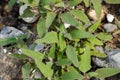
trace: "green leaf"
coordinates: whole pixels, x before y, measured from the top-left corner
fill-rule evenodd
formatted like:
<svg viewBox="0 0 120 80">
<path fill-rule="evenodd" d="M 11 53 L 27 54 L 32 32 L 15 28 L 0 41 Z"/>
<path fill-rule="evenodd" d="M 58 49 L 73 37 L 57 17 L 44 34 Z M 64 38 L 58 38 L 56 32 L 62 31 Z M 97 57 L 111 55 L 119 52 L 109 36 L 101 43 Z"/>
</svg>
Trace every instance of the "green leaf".
<svg viewBox="0 0 120 80">
<path fill-rule="evenodd" d="M 28 62 L 27 64 L 23 65 L 22 68 L 23 79 L 25 80 L 29 80 L 30 76 L 31 66 Z"/>
<path fill-rule="evenodd" d="M 77 79 L 78 80 L 82 80 L 83 78 L 81 74 L 76 71 L 68 71 L 70 72 L 66 72 L 62 75 L 62 79 L 60 80 L 76 80 Z"/>
<path fill-rule="evenodd" d="M 53 72 L 49 65 L 46 64 L 46 65 L 41 62 L 43 61 L 41 61 L 37 59 L 36 58 L 35 62 L 37 66 L 45 77 L 52 77 L 53 73 Z"/>
<path fill-rule="evenodd" d="M 65 38 L 64 38 L 62 33 L 59 33 L 59 39 L 60 51 L 61 51 L 65 50 L 66 46 Z"/>
<path fill-rule="evenodd" d="M 45 22 L 46 25 L 47 30 L 48 29 L 52 23 L 56 16 L 57 15 L 53 12 L 48 12 L 47 15 L 46 20 L 46 24 Z"/>
<path fill-rule="evenodd" d="M 85 4 L 86 7 L 89 7 L 89 0 L 83 0 Z"/>
<path fill-rule="evenodd" d="M 97 51 L 90 51 L 91 55 L 102 58 L 106 58 L 108 56 L 104 53 L 101 53 Z"/>
<path fill-rule="evenodd" d="M 50 50 L 50 52 L 48 54 L 49 57 L 54 58 L 55 58 L 55 48 L 56 48 L 55 44 L 52 44 Z"/>
<path fill-rule="evenodd" d="M 87 38 L 95 38 L 93 37 L 95 36 L 90 33 L 85 31 L 77 30 L 72 30 L 70 33 L 72 37 L 72 38 L 76 39 Z"/>
<path fill-rule="evenodd" d="M 79 24 L 77 20 L 69 13 L 64 13 L 60 15 L 61 18 L 64 23 L 71 24 L 73 26 L 78 26 Z"/>
<path fill-rule="evenodd" d="M 118 27 L 119 29 L 120 27 L 120 22 L 116 17 L 115 19 L 115 23 Z"/>
<path fill-rule="evenodd" d="M 85 13 L 81 10 L 71 10 L 70 13 L 76 17 L 78 19 L 87 24 L 90 24 L 90 22 L 88 18 Z M 71 19 L 70 18 L 70 20 L 71 20 Z"/>
<path fill-rule="evenodd" d="M 27 35 L 23 34 L 15 37 L 11 37 L 3 39 L 0 39 L 0 45 L 2 46 L 15 43 L 20 39 L 24 39 L 27 38 Z"/>
<path fill-rule="evenodd" d="M 120 0 L 113 0 L 115 1 L 111 0 L 106 0 L 104 1 L 110 4 L 120 4 Z"/>
<path fill-rule="evenodd" d="M 112 35 L 106 33 L 102 33 L 102 32 L 96 35 L 96 37 L 100 39 L 105 41 L 109 41 L 113 38 Z"/>
<path fill-rule="evenodd" d="M 101 20 L 100 20 L 96 22 L 91 26 L 90 25 L 89 32 L 94 32 L 99 26 L 101 22 Z"/>
<path fill-rule="evenodd" d="M 58 43 L 58 37 L 56 32 L 52 31 L 50 32 L 48 32 L 42 39 L 38 39 L 34 42 L 38 43 L 42 43 L 40 42 L 45 43 L 49 43 L 47 44 L 54 43 Z"/>
<path fill-rule="evenodd" d="M 72 37 L 70 33 L 66 33 L 64 36 L 64 37 L 70 39 L 68 40 L 72 40 Z"/>
<path fill-rule="evenodd" d="M 42 59 L 43 61 L 44 54 L 30 50 L 26 49 L 22 49 L 23 53 L 28 56 L 34 59 L 37 66 L 45 77 L 51 77 L 53 73 L 52 69 L 49 67 L 51 66 L 49 66 L 46 64 L 47 65 L 43 64 Z M 49 73 L 48 74 L 48 72 L 49 72 Z"/>
<path fill-rule="evenodd" d="M 19 40 L 18 38 L 17 43 L 18 48 L 28 48 L 24 41 L 20 39 Z"/>
<path fill-rule="evenodd" d="M 101 79 L 112 76 L 116 74 L 120 73 L 120 68 L 100 68 L 102 69 L 98 69 L 94 72 L 98 73 L 98 75 L 94 77 L 101 78 L 103 78 Z"/>
<path fill-rule="evenodd" d="M 101 0 L 91 0 L 93 4 L 93 6 L 96 12 L 98 19 L 100 17 L 102 9 L 102 7 L 101 3 L 102 5 Z"/>
<path fill-rule="evenodd" d="M 29 7 L 26 9 L 25 10 L 22 15 L 19 16 L 19 18 L 20 18 L 33 17 L 34 15 L 34 13 L 30 11 L 30 7 Z"/>
<path fill-rule="evenodd" d="M 44 54 L 30 50 L 26 49 L 20 49 L 24 52 L 22 53 L 30 57 L 35 60 L 37 59 L 41 61 L 42 61 L 42 60 L 44 56 Z"/>
<path fill-rule="evenodd" d="M 79 66 L 79 64 L 77 54 L 74 48 L 75 47 L 69 46 L 67 46 L 66 53 L 67 56 L 70 61 L 77 67 Z"/>
<path fill-rule="evenodd" d="M 64 2 L 60 2 L 54 5 L 57 7 L 63 7 L 64 9 L 65 5 Z"/>
<path fill-rule="evenodd" d="M 56 3 L 62 2 L 62 0 L 53 0 L 55 4 Z"/>
<path fill-rule="evenodd" d="M 31 0 L 33 1 L 25 0 L 19 0 L 19 1 L 24 3 L 31 7 L 35 7 L 39 5 L 39 1 L 41 0 Z"/>
<path fill-rule="evenodd" d="M 40 38 L 41 38 L 45 35 L 46 31 L 45 20 L 43 17 L 41 17 L 38 22 L 37 25 L 37 31 Z"/>
<path fill-rule="evenodd" d="M 48 6 L 50 6 L 52 4 L 58 3 L 62 1 L 63 0 L 40 0 L 40 2 L 43 7 Z"/>
<path fill-rule="evenodd" d="M 67 31 L 63 23 L 62 25 L 61 23 L 60 28 L 60 32 L 64 34 L 68 32 Z"/>
<path fill-rule="evenodd" d="M 49 5 L 54 2 L 52 1 L 54 0 L 42 0 L 40 1 L 42 6 Z"/>
<path fill-rule="evenodd" d="M 98 75 L 98 73 L 94 72 L 89 72 L 88 74 L 90 78 L 91 78 Z"/>
<path fill-rule="evenodd" d="M 15 58 L 23 60 L 27 59 L 25 58 L 27 57 L 23 54 L 8 54 L 9 57 Z"/>
<path fill-rule="evenodd" d="M 86 47 L 83 54 L 80 56 L 80 68 L 79 66 L 80 71 L 82 71 L 84 73 L 88 71 L 89 69 L 90 71 L 91 65 L 91 57 L 90 50 L 89 46 L 86 46 Z"/>
<path fill-rule="evenodd" d="M 9 8 L 11 9 L 17 1 L 18 0 L 10 0 L 8 4 Z"/>
<path fill-rule="evenodd" d="M 71 64 L 71 61 L 69 59 L 65 58 L 66 59 L 61 59 L 56 62 L 56 66 L 57 65 L 61 66 Z"/>
<path fill-rule="evenodd" d="M 88 41 L 89 41 L 94 45 L 103 45 L 103 42 L 96 38 L 89 38 Z"/>
<path fill-rule="evenodd" d="M 82 0 L 71 0 L 69 1 L 68 2 L 71 7 L 73 6 L 77 6 L 76 5 L 82 2 Z"/>
</svg>

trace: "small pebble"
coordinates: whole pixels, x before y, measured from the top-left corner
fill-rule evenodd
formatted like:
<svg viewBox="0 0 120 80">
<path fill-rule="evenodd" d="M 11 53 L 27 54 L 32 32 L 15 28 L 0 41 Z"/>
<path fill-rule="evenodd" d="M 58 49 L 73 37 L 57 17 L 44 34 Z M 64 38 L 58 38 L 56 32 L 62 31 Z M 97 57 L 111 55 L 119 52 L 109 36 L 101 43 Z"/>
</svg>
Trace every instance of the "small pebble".
<svg viewBox="0 0 120 80">
<path fill-rule="evenodd" d="M 22 54 L 23 53 L 21 49 L 19 49 L 18 52 L 18 54 Z"/>
<path fill-rule="evenodd" d="M 70 26 L 70 24 L 66 23 L 64 23 L 65 28 L 69 28 Z"/>
<path fill-rule="evenodd" d="M 35 74 L 35 79 L 40 79 L 42 76 L 40 72 L 36 71 Z"/>
<path fill-rule="evenodd" d="M 107 14 L 107 16 L 106 17 L 108 22 L 113 22 L 113 21 L 115 17 L 111 14 Z"/>
<path fill-rule="evenodd" d="M 8 52 L 8 54 L 13 54 L 10 52 Z"/>
<path fill-rule="evenodd" d="M 95 49 L 101 53 L 105 53 L 105 52 L 102 46 L 96 46 Z"/>
<path fill-rule="evenodd" d="M 34 49 L 34 51 L 38 52 L 39 51 L 43 49 L 44 48 L 44 44 L 40 43 L 42 44 L 37 44 Z"/>
<path fill-rule="evenodd" d="M 3 49 L 3 52 L 6 53 L 7 53 L 7 49 Z"/>
<path fill-rule="evenodd" d="M 112 32 L 116 30 L 117 29 L 117 25 L 109 23 L 107 23 L 103 25 L 103 27 L 106 31 L 107 32 Z"/>
</svg>

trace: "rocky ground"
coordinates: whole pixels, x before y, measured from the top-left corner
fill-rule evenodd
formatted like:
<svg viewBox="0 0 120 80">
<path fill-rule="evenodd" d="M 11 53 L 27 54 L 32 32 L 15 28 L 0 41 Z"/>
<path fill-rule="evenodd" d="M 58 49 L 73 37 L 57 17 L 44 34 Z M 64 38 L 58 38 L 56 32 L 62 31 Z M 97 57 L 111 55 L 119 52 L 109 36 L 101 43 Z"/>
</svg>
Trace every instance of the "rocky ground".
<svg viewBox="0 0 120 80">
<path fill-rule="evenodd" d="M 18 4 L 15 4 L 13 8 L 11 9 L 8 8 L 8 1 L 10 0 L 0 0 L 0 30 L 1 30 L 0 34 L 4 34 L 4 38 L 5 36 L 7 37 L 16 33 L 17 31 L 18 35 L 20 34 L 25 34 L 25 30 L 28 29 L 30 29 L 33 33 L 32 35 L 31 33 L 31 37 L 28 42 L 26 39 L 26 42 L 29 46 L 34 40 L 34 38 L 37 38 L 36 33 L 37 32 L 34 32 L 34 27 L 32 27 L 36 25 L 36 22 L 32 23 L 27 23 L 23 21 L 24 20 L 18 18 L 19 14 L 19 8 Z M 12 54 L 13 52 L 15 53 L 19 53 L 19 49 L 18 49 L 13 45 L 16 45 L 17 44 L 11 45 L 12 44 L 5 46 L 0 46 L 0 80 L 22 80 L 22 77 L 21 68 L 23 64 L 23 62 L 21 60 L 12 58 L 7 56 L 7 54 Z M 120 55 L 120 33 L 118 32 L 117 36 L 115 33 L 113 40 L 112 40 L 104 45 L 102 48 L 98 48 L 98 50 L 108 53 L 112 55 L 118 54 L 118 59 L 115 58 L 117 57 L 109 57 L 108 56 L 109 62 L 107 62 L 108 60 L 103 60 L 96 58 L 94 58 L 95 62 L 93 62 L 93 64 L 95 67 L 94 69 L 101 67 L 107 66 L 112 67 L 120 67 L 119 57 Z M 103 3 L 103 6 L 107 9 L 107 13 L 112 14 L 116 19 L 120 20 L 120 5 L 111 5 Z M 102 24 L 101 24 L 106 31 L 107 32 L 112 34 L 114 31 L 118 29 L 116 24 L 115 23 L 115 18 L 113 22 L 108 22 L 106 16 L 105 16 L 103 20 Z M 118 74 L 117 75 L 104 79 L 106 80 L 120 80 L 120 74 Z M 108 45 L 112 47 L 111 51 L 106 52 L 105 48 L 107 44 Z M 43 50 L 43 45 L 37 45 L 42 48 Z M 11 29 L 8 27 L 10 26 L 14 27 Z M 93 78 L 93 79 L 90 80 L 98 80 Z M 38 50 L 37 48 L 36 46 L 36 50 Z M 113 60 L 114 62 L 114 63 L 112 62 Z M 79 6 L 78 7 L 79 9 Z"/>
</svg>

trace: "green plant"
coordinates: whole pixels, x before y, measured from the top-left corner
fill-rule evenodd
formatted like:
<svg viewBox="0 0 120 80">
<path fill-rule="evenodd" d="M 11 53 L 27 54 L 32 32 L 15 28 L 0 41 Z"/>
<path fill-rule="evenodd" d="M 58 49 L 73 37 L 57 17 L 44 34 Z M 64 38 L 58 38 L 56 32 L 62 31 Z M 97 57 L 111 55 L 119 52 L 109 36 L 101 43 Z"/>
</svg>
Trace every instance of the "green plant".
<svg viewBox="0 0 120 80">
<path fill-rule="evenodd" d="M 104 58 L 107 56 L 104 54 L 102 54 L 95 50 L 95 45 L 100 45 L 100 46 L 104 44 L 104 42 L 109 41 L 112 39 L 112 35 L 108 34 L 109 33 L 101 32 L 99 33 L 96 31 L 101 22 L 101 20 L 99 20 L 93 24 L 92 24 L 87 16 L 84 11 L 77 9 L 73 9 L 70 7 L 77 6 L 79 3 L 84 2 L 86 7 L 90 7 L 94 8 L 96 12 L 98 17 L 100 16 L 101 12 L 101 8 L 102 6 L 100 2 L 102 0 L 90 0 L 92 1 L 86 0 L 69 0 L 66 4 L 64 0 L 19 0 L 19 1 L 24 3 L 31 7 L 37 7 L 40 13 L 40 17 L 39 20 L 37 24 L 37 30 L 39 37 L 40 38 L 35 41 L 35 43 L 42 43 L 46 45 L 50 45 L 50 49 L 43 54 L 43 53 L 33 51 L 21 46 L 21 48 L 23 52 L 23 54 L 18 55 L 20 56 L 12 55 L 12 56 L 21 58 L 25 57 L 27 59 L 29 58 L 25 56 L 29 56 L 32 60 L 27 61 L 22 70 L 23 72 L 24 79 L 26 80 L 29 78 L 30 74 L 30 69 L 39 69 L 42 74 L 42 78 L 40 79 L 57 80 L 75 80 L 73 79 L 82 80 L 87 80 L 91 78 L 92 77 L 103 78 L 111 76 L 120 72 L 120 69 L 105 68 L 101 68 L 95 71 L 90 71 L 92 66 L 91 65 L 91 56 L 95 56 Z M 70 24 L 70 28 L 65 28 L 64 23 Z M 87 28 L 84 27 L 84 24 L 89 24 L 89 27 Z M 104 0 L 107 2 L 112 4 L 111 0 Z M 117 3 L 120 2 L 119 0 L 118 1 L 116 0 Z M 106 72 L 109 70 L 109 73 Z M 90 5 L 94 4 L 93 5 L 93 6 Z"/>
</svg>

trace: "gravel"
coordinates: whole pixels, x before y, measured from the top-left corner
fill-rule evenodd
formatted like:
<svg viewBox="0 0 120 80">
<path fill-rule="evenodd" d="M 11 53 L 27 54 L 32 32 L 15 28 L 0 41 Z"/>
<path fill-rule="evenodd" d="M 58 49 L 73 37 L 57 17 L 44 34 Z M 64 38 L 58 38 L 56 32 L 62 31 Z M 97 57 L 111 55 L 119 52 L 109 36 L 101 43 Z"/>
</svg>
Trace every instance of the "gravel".
<svg viewBox="0 0 120 80">
<path fill-rule="evenodd" d="M 103 29 L 104 28 L 106 32 L 112 32 L 118 29 L 117 26 L 117 25 L 111 23 L 107 23 L 103 25 Z"/>
</svg>

